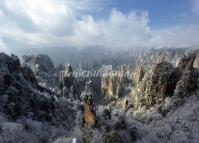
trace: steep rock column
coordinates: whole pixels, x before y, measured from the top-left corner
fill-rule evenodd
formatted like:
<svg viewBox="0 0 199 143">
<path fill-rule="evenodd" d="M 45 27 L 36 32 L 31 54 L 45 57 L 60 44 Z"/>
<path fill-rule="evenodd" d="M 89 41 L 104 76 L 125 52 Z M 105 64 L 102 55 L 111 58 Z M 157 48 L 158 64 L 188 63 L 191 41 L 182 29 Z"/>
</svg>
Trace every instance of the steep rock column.
<svg viewBox="0 0 199 143">
<path fill-rule="evenodd" d="M 87 81 L 89 82 L 86 82 L 86 84 L 85 88 L 86 94 L 84 98 L 83 111 L 83 125 L 87 127 L 94 127 L 96 124 L 96 120 L 94 108 L 93 97 L 93 92 L 91 84 L 91 81 Z"/>
<path fill-rule="evenodd" d="M 125 90 L 125 87 L 127 87 L 129 80 L 127 76 L 127 71 L 125 67 L 123 65 L 121 69 L 120 67 L 120 69 L 113 72 L 108 73 L 104 73 L 102 76 L 101 81 L 101 88 L 102 94 L 106 97 L 104 98 L 111 99 L 115 99 L 120 98 L 123 94 Z"/>
<path fill-rule="evenodd" d="M 196 54 L 192 52 L 187 55 L 188 56 L 183 56 L 180 60 L 178 64 L 177 69 L 176 67 L 179 76 L 179 80 L 177 84 L 176 88 L 174 92 L 174 95 L 182 97 L 186 96 L 188 93 L 196 89 L 197 88 L 197 84 L 199 75 L 199 71 L 193 67 L 196 56 Z"/>
<path fill-rule="evenodd" d="M 134 74 L 134 84 L 136 85 L 141 81 L 144 76 L 144 71 L 142 66 L 138 66 L 135 71 Z"/>
<path fill-rule="evenodd" d="M 59 79 L 59 84 L 62 95 L 65 95 L 69 92 L 67 91 L 72 91 L 72 88 L 74 83 L 73 70 L 71 65 L 69 63 L 65 68 L 65 70 L 60 72 Z"/>
</svg>

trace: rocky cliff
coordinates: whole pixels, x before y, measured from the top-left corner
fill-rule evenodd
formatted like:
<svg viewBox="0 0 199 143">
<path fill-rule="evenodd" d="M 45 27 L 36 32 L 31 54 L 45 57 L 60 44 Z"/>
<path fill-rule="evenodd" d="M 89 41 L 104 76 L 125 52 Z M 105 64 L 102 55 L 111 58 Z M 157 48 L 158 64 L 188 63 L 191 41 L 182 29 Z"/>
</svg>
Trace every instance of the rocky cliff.
<svg viewBox="0 0 199 143">
<path fill-rule="evenodd" d="M 63 102 L 50 91 L 39 85 L 32 71 L 29 67 L 20 65 L 19 58 L 13 55 L 9 56 L 3 53 L 0 53 L 0 103 L 1 101 L 0 108 L 0 112 L 4 113 L 11 119 L 15 120 L 22 117 L 30 118 L 36 120 L 43 121 L 47 121 L 56 124 L 61 122 L 65 124 L 67 120 L 71 120 L 71 126 L 73 120 L 75 111 L 67 107 L 67 101 L 64 105 L 60 106 Z M 71 118 L 67 118 L 69 113 L 71 113 Z"/>
<path fill-rule="evenodd" d="M 151 49 L 147 51 L 144 51 L 140 53 L 135 57 L 137 57 L 136 64 L 137 66 L 142 65 L 146 65 L 144 66 L 148 65 L 151 66 L 158 63 L 162 62 L 166 62 L 170 63 L 175 66 L 176 66 L 181 56 L 182 56 L 188 52 L 190 50 L 181 48 L 177 49 L 167 49 L 163 48 L 161 49 Z"/>
<path fill-rule="evenodd" d="M 37 80 L 40 85 L 53 91 L 58 93 L 58 79 L 59 71 L 55 68 L 53 63 L 49 56 L 40 54 L 38 55 L 34 55 L 28 56 L 26 55 L 22 56 L 22 60 L 24 67 L 28 66 L 33 72 L 34 73 Z"/>
<path fill-rule="evenodd" d="M 133 78 L 128 76 L 132 76 L 129 70 L 124 66 L 122 66 L 117 70 L 109 72 L 107 72 L 102 75 L 101 82 L 101 87 L 102 93 L 105 97 L 110 98 L 118 98 L 124 95 L 126 88 L 128 88 L 128 84 L 130 83 L 130 78 Z"/>
<path fill-rule="evenodd" d="M 177 66 L 178 67 L 175 67 L 171 64 L 167 62 L 161 62 L 152 66 L 152 68 L 148 70 L 145 74 L 143 78 L 137 85 L 134 89 L 132 93 L 133 103 L 135 108 L 137 109 L 144 106 L 149 109 L 153 108 L 157 105 L 165 102 L 165 98 L 167 97 L 171 97 L 172 99 L 176 97 L 182 97 L 187 96 L 189 92 L 194 91 L 197 87 L 197 82 L 199 74 L 198 75 L 198 70 L 193 67 L 196 55 L 193 52 L 181 57 Z"/>
<path fill-rule="evenodd" d="M 86 79 L 87 82 L 77 82 L 84 87 L 80 98 L 69 98 L 65 96 L 58 96 L 52 91 L 42 86 L 38 83 L 39 79 L 30 66 L 25 65 L 21 65 L 18 57 L 13 55 L 9 56 L 0 52 L 0 142 L 5 143 L 84 143 L 104 143 L 115 142 L 130 143 L 135 142 L 139 143 L 148 142 L 152 143 L 161 142 L 165 143 L 170 142 L 198 142 L 198 137 L 199 127 L 198 123 L 199 119 L 198 114 L 199 103 L 198 79 L 199 74 L 198 70 L 195 66 L 197 57 L 197 52 L 193 51 L 180 57 L 178 61 L 174 64 L 169 60 L 161 60 L 155 63 L 150 66 L 143 64 L 137 66 L 130 78 L 128 74 L 129 69 L 123 68 L 115 69 L 115 71 L 120 71 L 120 76 L 112 76 L 108 74 L 104 74 L 102 78 L 102 90 L 107 98 L 110 96 L 114 98 L 121 97 L 116 100 L 107 102 L 104 98 L 98 100 L 94 100 L 95 94 L 92 81 Z M 67 69 L 67 77 L 71 77 L 72 72 L 71 67 Z M 71 84 L 67 82 L 65 86 L 71 88 Z M 70 96 L 74 96 L 74 92 L 70 92 Z M 131 94 L 125 91 L 131 89 Z M 50 74 L 44 70 L 40 70 L 43 72 Z"/>
</svg>

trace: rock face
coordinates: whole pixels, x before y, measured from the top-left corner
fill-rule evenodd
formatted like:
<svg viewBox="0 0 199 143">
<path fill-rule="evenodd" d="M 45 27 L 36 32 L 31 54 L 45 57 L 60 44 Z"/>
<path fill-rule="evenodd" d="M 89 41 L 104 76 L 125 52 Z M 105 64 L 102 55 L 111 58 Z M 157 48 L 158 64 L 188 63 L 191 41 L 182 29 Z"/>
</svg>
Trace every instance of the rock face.
<svg viewBox="0 0 199 143">
<path fill-rule="evenodd" d="M 177 67 L 177 73 L 179 74 L 180 78 L 180 79 L 177 84 L 177 86 L 175 90 L 175 95 L 178 96 L 182 96 L 182 97 L 188 94 L 189 92 L 194 90 L 198 88 L 197 87 L 199 73 L 198 69 L 197 69 L 193 67 L 196 56 L 196 54 L 194 53 L 189 53 L 189 55 L 188 56 L 184 56 L 181 58 Z"/>
<path fill-rule="evenodd" d="M 142 66 L 138 66 L 135 71 L 134 74 L 134 84 L 136 84 L 140 82 L 144 76 L 144 70 Z"/>
<path fill-rule="evenodd" d="M 193 68 L 193 64 L 195 59 L 195 54 L 191 53 L 190 52 L 187 56 L 183 56 L 180 60 L 178 66 L 175 68 L 172 64 L 165 62 L 161 62 L 152 67 L 151 69 L 146 72 L 144 77 L 142 81 L 138 83 L 133 93 L 133 97 L 134 103 L 135 108 L 138 108 L 142 106 L 146 106 L 147 108 L 151 108 L 159 103 L 163 103 L 166 97 L 171 97 L 176 96 L 181 97 L 185 96 L 189 92 L 197 88 L 197 83 L 198 77 L 199 75 L 197 70 Z"/>
<path fill-rule="evenodd" d="M 64 86 L 68 89 L 72 87 L 74 82 L 73 71 L 73 70 L 70 64 L 66 66 L 64 71 L 61 71 L 59 79 L 59 81 L 61 85 L 61 86 L 65 87 Z"/>
<path fill-rule="evenodd" d="M 32 70 L 26 66 L 21 66 L 18 58 L 15 55 L 9 56 L 3 53 L 0 53 L 0 112 L 6 114 L 10 120 L 14 120 L 25 117 L 31 119 L 41 121 L 46 121 L 55 124 L 62 124 L 63 126 L 68 125 L 67 121 L 70 122 L 72 127 L 74 125 L 75 111 L 69 108 L 70 104 L 66 102 L 61 100 L 46 89 L 42 87 L 37 83 L 36 79 L 33 74 Z M 70 114 L 70 117 L 67 116 Z"/>
<path fill-rule="evenodd" d="M 176 74 L 175 69 L 171 64 L 164 62 L 163 62 L 156 65 L 155 66 L 152 71 L 152 74 L 150 79 L 150 83 L 151 85 L 146 86 L 146 91 L 148 91 L 147 95 L 145 99 L 146 105 L 149 106 L 153 105 L 164 100 L 166 96 L 168 96 L 172 95 L 176 85 L 177 79 L 178 81 Z"/>
<path fill-rule="evenodd" d="M 144 66 L 148 65 L 153 66 L 151 65 L 157 64 L 161 62 L 167 62 L 173 64 L 175 67 L 178 62 L 180 57 L 184 55 L 187 51 L 187 49 L 152 49 L 149 51 L 145 51 L 147 52 L 142 53 L 138 56 L 137 57 L 137 66 L 142 65 L 146 65 Z"/>
<path fill-rule="evenodd" d="M 84 126 L 91 127 L 92 127 L 96 125 L 96 119 L 94 109 L 93 97 L 93 93 L 91 85 L 91 81 L 87 81 L 89 82 L 86 82 L 85 90 L 86 92 L 85 96 L 82 98 L 84 98 L 83 113 L 84 114 L 83 121 Z"/>
<path fill-rule="evenodd" d="M 52 61 L 49 56 L 39 54 L 41 55 L 25 56 L 22 57 L 23 61 L 24 68 L 28 69 L 27 68 L 27 66 L 32 70 L 39 84 L 44 87 L 54 91 L 54 92 L 58 92 L 58 72 L 54 67 L 54 65 Z"/>
<path fill-rule="evenodd" d="M 77 88 L 76 87 L 78 86 L 75 82 L 73 75 L 73 70 L 71 65 L 67 65 L 64 70 L 60 71 L 59 78 L 59 87 L 61 91 L 63 96 L 68 96 L 69 94 L 69 92 L 74 92 L 74 94 L 76 94 L 75 92 L 77 92 Z"/>
<path fill-rule="evenodd" d="M 87 99 L 89 100 L 85 101 L 84 108 L 84 118 L 85 124 L 83 125 L 88 126 L 94 126 L 95 124 L 95 117 L 93 113 L 93 107 L 92 100 Z"/>
<path fill-rule="evenodd" d="M 199 66 L 199 50 L 196 50 L 196 58 L 194 63 L 194 67 L 198 68 Z"/>
<path fill-rule="evenodd" d="M 103 75 L 101 82 L 102 93 L 107 96 L 113 97 L 112 96 L 116 95 L 116 91 L 115 87 L 117 86 L 116 83 L 116 81 L 115 83 L 111 77 L 107 75 Z"/>
<path fill-rule="evenodd" d="M 187 56 L 185 55 L 182 57 L 181 58 L 177 66 L 177 71 L 178 69 L 179 74 L 181 74 L 185 71 L 189 70 L 193 70 L 194 67 L 193 66 L 196 56 L 196 54 L 191 52 L 191 54 L 190 52 Z"/>
<path fill-rule="evenodd" d="M 22 65 L 21 69 L 24 77 L 25 79 L 25 80 L 29 81 L 34 84 L 37 84 L 37 81 L 32 70 L 26 65 Z"/>
<path fill-rule="evenodd" d="M 108 72 L 103 74 L 101 80 L 101 91 L 104 96 L 105 94 L 105 97 L 110 98 L 117 98 L 122 96 L 126 86 L 127 86 L 128 83 L 127 72 L 123 66 L 121 70 L 117 70 L 113 72 L 115 73 Z"/>
<path fill-rule="evenodd" d="M 22 56 L 23 62 L 28 64 L 35 73 L 41 71 L 48 73 L 49 72 L 53 70 L 54 70 L 54 65 L 52 61 L 49 56 L 45 55 L 41 55 L 40 53 L 40 55 L 24 56 L 26 55 Z"/>
<path fill-rule="evenodd" d="M 14 73 L 16 70 L 16 72 L 20 72 L 21 67 L 20 66 L 19 58 L 15 57 L 17 56 L 11 55 L 11 57 L 10 57 L 7 55 L 3 53 L 0 53 L 0 95 L 4 93 L 9 87 L 12 83 L 12 78 L 11 73 Z"/>
</svg>

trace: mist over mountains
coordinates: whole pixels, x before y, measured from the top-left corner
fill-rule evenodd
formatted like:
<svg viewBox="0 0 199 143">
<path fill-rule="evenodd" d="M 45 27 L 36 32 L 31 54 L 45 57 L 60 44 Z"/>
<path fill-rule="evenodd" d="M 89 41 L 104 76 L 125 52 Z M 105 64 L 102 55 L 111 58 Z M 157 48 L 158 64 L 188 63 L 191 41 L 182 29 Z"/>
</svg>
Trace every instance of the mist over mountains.
<svg viewBox="0 0 199 143">
<path fill-rule="evenodd" d="M 16 48 L 12 51 L 21 57 L 22 56 L 23 56 L 25 52 L 25 55 L 29 55 L 46 54 L 50 56 L 55 64 L 55 65 L 64 64 L 67 62 L 71 64 L 75 67 L 78 67 L 80 63 L 98 62 L 106 64 L 114 63 L 112 62 L 114 61 L 117 63 L 123 64 L 131 62 L 134 60 L 132 56 L 133 54 L 140 53 L 138 52 L 143 50 L 143 49 L 135 51 L 136 50 L 121 50 L 123 51 L 117 50 L 112 50 L 107 48 L 95 47 L 91 47 L 89 48 L 85 48 L 81 49 L 75 48 L 47 48 L 29 49 L 23 48 L 25 49 L 18 48 L 20 49 Z M 121 56 L 122 60 L 119 59 Z"/>
<path fill-rule="evenodd" d="M 129 64 L 133 66 L 134 65 L 136 60 L 135 57 L 139 54 L 145 52 L 149 52 L 149 53 L 155 50 L 155 48 L 145 48 L 129 49 L 123 50 L 125 49 L 115 49 L 105 48 L 97 46 L 93 47 L 81 48 L 83 49 L 73 47 L 63 48 L 57 47 L 59 48 L 17 48 L 13 49 L 11 53 L 14 53 L 20 57 L 24 55 L 33 55 L 44 54 L 50 56 L 55 65 L 70 63 L 75 68 L 80 68 L 81 63 L 82 65 L 91 63 L 92 64 L 96 63 L 97 68 L 99 69 L 102 63 L 103 64 L 107 65 L 111 64 L 114 66 L 116 65 Z M 164 48 L 156 49 L 162 51 L 163 51 L 179 49 L 195 49 L 193 48 L 182 48 L 178 47 L 180 48 Z M 6 52 L 9 53 L 11 52 Z"/>
<path fill-rule="evenodd" d="M 122 0 L 0 0 L 0 143 L 199 143 L 199 138 L 199 21 L 199 0 Z"/>
<path fill-rule="evenodd" d="M 87 57 L 84 63 L 89 63 L 83 70 L 89 71 L 98 70 L 102 70 L 102 75 L 95 77 L 91 75 L 87 77 L 81 76 L 74 77 L 73 73 L 82 69 L 73 67 L 69 64 L 63 64 L 57 67 L 48 55 L 24 55 L 20 61 L 17 56 L 0 53 L 0 130 L 0 141 L 3 143 L 26 143 L 41 143 L 45 142 L 50 143 L 109 143 L 116 142 L 120 143 L 165 142 L 172 142 L 176 143 L 183 142 L 198 142 L 198 92 L 199 62 L 199 54 L 198 50 L 182 49 L 150 49 L 152 50 L 137 51 L 132 55 L 126 57 L 129 53 L 107 54 L 102 51 L 97 51 L 102 54 L 95 58 L 96 50 L 92 56 L 87 56 L 87 52 L 79 52 Z M 111 76 L 113 72 L 120 73 L 119 75 Z M 98 64 L 94 61 L 88 61 L 93 58 L 97 60 Z M 104 56 L 104 60 L 100 59 Z"/>
</svg>

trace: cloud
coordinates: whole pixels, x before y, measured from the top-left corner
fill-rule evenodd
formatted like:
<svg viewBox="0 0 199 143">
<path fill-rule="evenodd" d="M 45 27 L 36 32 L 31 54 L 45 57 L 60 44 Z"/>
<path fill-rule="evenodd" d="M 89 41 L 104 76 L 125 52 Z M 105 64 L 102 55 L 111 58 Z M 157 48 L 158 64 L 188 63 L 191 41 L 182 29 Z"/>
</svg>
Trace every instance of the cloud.
<svg viewBox="0 0 199 143">
<path fill-rule="evenodd" d="M 6 53 L 10 54 L 10 50 L 9 52 L 8 48 L 6 48 L 6 47 L 2 40 L 1 39 L 0 37 L 0 48 L 1 46 L 0 51 L 1 53 L 2 51 Z"/>
<path fill-rule="evenodd" d="M 11 50 L 18 47 L 26 48 L 59 47 L 77 47 L 81 48 L 91 46 L 97 46 L 111 48 L 130 48 L 153 47 L 165 47 L 194 46 L 199 44 L 197 38 L 199 35 L 197 32 L 199 28 L 196 24 L 184 25 L 177 25 L 173 27 L 152 30 L 149 25 L 150 20 L 148 11 L 130 11 L 126 13 L 122 13 L 116 9 L 112 9 L 108 18 L 96 18 L 91 13 L 95 12 L 101 3 L 93 0 L 55 0 L 17 0 L 17 4 L 15 0 L 2 0 L 0 7 L 0 39 L 5 47 Z M 196 0 L 192 2 L 198 2 Z"/>
<path fill-rule="evenodd" d="M 192 11 L 195 15 L 199 16 L 199 0 L 191 0 L 192 4 Z"/>
<path fill-rule="evenodd" d="M 198 25 L 192 24 L 188 25 L 180 25 L 170 28 L 163 29 L 159 30 L 153 31 L 153 37 L 152 37 L 150 45 L 152 45 L 155 47 L 184 47 L 195 48 L 199 48 L 199 40 L 198 42 L 199 33 L 196 31 L 199 31 L 199 29 Z"/>
<path fill-rule="evenodd" d="M 86 46 L 96 45 L 104 47 L 127 48 L 129 48 L 133 46 L 137 47 L 138 46 L 145 46 L 145 44 L 150 37 L 150 29 L 148 25 L 148 13 L 146 12 L 136 13 L 138 12 L 132 12 L 132 11 L 126 14 L 124 14 L 120 12 L 115 9 L 113 9 L 108 20 L 103 20 L 95 21 L 92 16 L 88 16 L 84 17 L 80 22 L 79 20 L 75 28 L 75 33 L 73 37 L 72 36 L 72 40 L 73 42 L 79 44 L 76 46 L 81 46 L 81 43 L 82 44 Z M 142 42 L 140 41 L 146 41 L 144 42 L 140 43 Z"/>
</svg>

